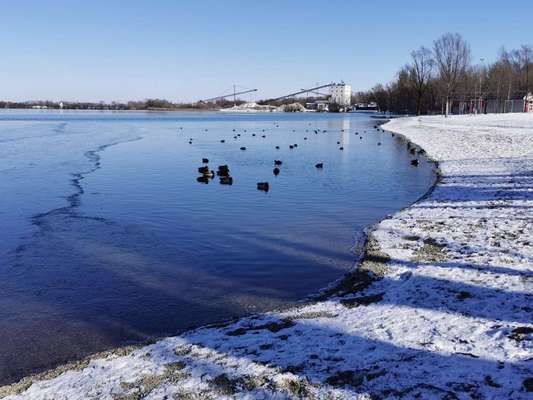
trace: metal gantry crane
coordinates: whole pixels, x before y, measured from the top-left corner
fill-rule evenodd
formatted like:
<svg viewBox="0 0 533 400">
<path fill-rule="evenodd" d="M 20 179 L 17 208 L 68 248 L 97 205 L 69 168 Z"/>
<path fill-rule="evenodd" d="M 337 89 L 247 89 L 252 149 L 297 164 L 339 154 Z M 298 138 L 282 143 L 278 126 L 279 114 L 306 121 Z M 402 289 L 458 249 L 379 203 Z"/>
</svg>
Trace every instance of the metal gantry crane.
<svg viewBox="0 0 533 400">
<path fill-rule="evenodd" d="M 307 96 L 308 98 L 309 94 L 317 95 L 323 97 L 327 97 L 331 95 L 327 93 L 324 93 L 312 90 L 307 90 L 303 88 L 300 90 L 305 91 L 307 91 Z"/>
<path fill-rule="evenodd" d="M 229 97 L 233 97 L 234 107 L 236 104 L 236 96 L 239 95 L 250 93 L 258 91 L 258 89 L 251 89 L 237 92 L 236 89 L 236 85 L 233 85 L 233 93 L 225 95 L 218 96 L 198 101 L 201 103 L 215 102 Z"/>
<path fill-rule="evenodd" d="M 298 96 L 296 95 L 307 93 L 312 93 L 316 91 L 317 90 L 329 87 L 336 85 L 335 83 L 331 83 L 323 85 L 307 89 L 301 89 L 301 90 L 297 92 L 291 93 L 287 95 L 272 99 L 272 101 L 276 101 L 291 97 Z"/>
</svg>

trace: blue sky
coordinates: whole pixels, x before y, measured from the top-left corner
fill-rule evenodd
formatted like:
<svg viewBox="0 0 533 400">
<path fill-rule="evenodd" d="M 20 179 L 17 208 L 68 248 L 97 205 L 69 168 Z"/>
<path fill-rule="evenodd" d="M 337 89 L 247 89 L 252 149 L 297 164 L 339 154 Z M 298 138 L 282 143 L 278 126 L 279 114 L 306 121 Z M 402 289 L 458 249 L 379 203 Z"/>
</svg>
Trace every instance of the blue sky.
<svg viewBox="0 0 533 400">
<path fill-rule="evenodd" d="M 28 0 L 0 2 L 0 99 L 14 100 L 33 99 L 107 101 L 158 97 L 178 101 L 189 101 L 222 94 L 235 83 L 243 87 L 260 89 L 256 97 L 277 96 L 315 84 L 343 80 L 351 84 L 354 90 L 368 89 L 376 83 L 391 80 L 399 67 L 409 61 L 409 52 L 421 45 L 431 46 L 432 41 L 444 32 L 459 32 L 471 43 L 474 62 L 483 57 L 490 62 L 501 47 L 511 48 L 533 43 L 531 27 L 532 1 L 497 2 L 471 0 L 453 1 L 413 1 L 267 0 L 137 1 L 100 0 L 38 1 Z"/>
</svg>

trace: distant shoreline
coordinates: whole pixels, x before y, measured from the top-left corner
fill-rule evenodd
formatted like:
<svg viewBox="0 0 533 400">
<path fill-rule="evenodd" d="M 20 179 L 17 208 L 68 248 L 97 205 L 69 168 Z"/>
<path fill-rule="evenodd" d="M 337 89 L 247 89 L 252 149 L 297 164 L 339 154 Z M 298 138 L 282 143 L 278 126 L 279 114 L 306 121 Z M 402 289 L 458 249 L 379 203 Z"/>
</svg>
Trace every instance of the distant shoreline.
<svg viewBox="0 0 533 400">
<path fill-rule="evenodd" d="M 88 111 L 93 112 L 201 112 L 219 112 L 221 109 L 197 109 L 193 108 L 175 109 L 134 109 L 130 110 L 124 109 L 87 109 L 65 108 L 61 109 L 55 108 L 30 108 L 1 108 L 0 111 L 28 111 L 45 112 L 54 111 L 58 112 L 62 111 L 69 112 L 75 111 L 84 112 Z"/>
</svg>

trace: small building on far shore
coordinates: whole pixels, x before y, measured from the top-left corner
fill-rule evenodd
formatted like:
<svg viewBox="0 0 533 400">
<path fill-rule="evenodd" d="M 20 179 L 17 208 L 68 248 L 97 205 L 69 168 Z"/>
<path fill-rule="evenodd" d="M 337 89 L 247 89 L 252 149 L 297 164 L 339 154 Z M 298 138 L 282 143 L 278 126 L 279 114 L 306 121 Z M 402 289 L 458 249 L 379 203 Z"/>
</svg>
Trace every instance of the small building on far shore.
<svg viewBox="0 0 533 400">
<path fill-rule="evenodd" d="M 327 100 L 317 100 L 315 101 L 306 103 L 306 108 L 309 110 L 313 110 L 319 112 L 326 112 L 330 109 L 328 109 L 329 101 Z"/>
<path fill-rule="evenodd" d="M 371 102 L 367 103 L 358 103 L 354 105 L 353 109 L 356 111 L 370 111 L 374 112 L 378 111 L 378 106 L 376 102 Z"/>
</svg>

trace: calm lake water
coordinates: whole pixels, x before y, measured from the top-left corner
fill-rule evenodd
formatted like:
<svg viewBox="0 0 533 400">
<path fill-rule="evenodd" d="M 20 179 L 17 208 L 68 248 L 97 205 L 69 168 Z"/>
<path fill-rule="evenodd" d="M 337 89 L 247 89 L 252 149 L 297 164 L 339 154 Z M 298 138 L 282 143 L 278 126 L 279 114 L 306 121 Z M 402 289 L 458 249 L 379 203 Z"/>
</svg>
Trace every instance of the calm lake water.
<svg viewBox="0 0 533 400">
<path fill-rule="evenodd" d="M 353 248 L 365 227 L 410 204 L 426 192 L 434 180 L 433 165 L 423 161 L 419 167 L 410 166 L 411 157 L 402 139 L 372 129 L 376 121 L 363 114 L 311 114 L 133 113 L 2 111 L 0 115 L 0 217 L 2 221 L 0 252 L 0 383 L 11 382 L 30 372 L 41 370 L 97 351 L 249 313 L 285 306 L 304 298 L 337 279 L 353 266 L 356 257 Z M 204 185 L 196 180 L 204 156 L 212 169 L 227 163 L 235 182 L 230 186 L 220 185 L 217 178 Z M 256 182 L 269 181 L 269 193 L 256 190 Z M 283 160 L 279 176 L 273 176 L 274 159 Z M 323 170 L 314 167 L 317 162 L 324 162 Z"/>
</svg>

